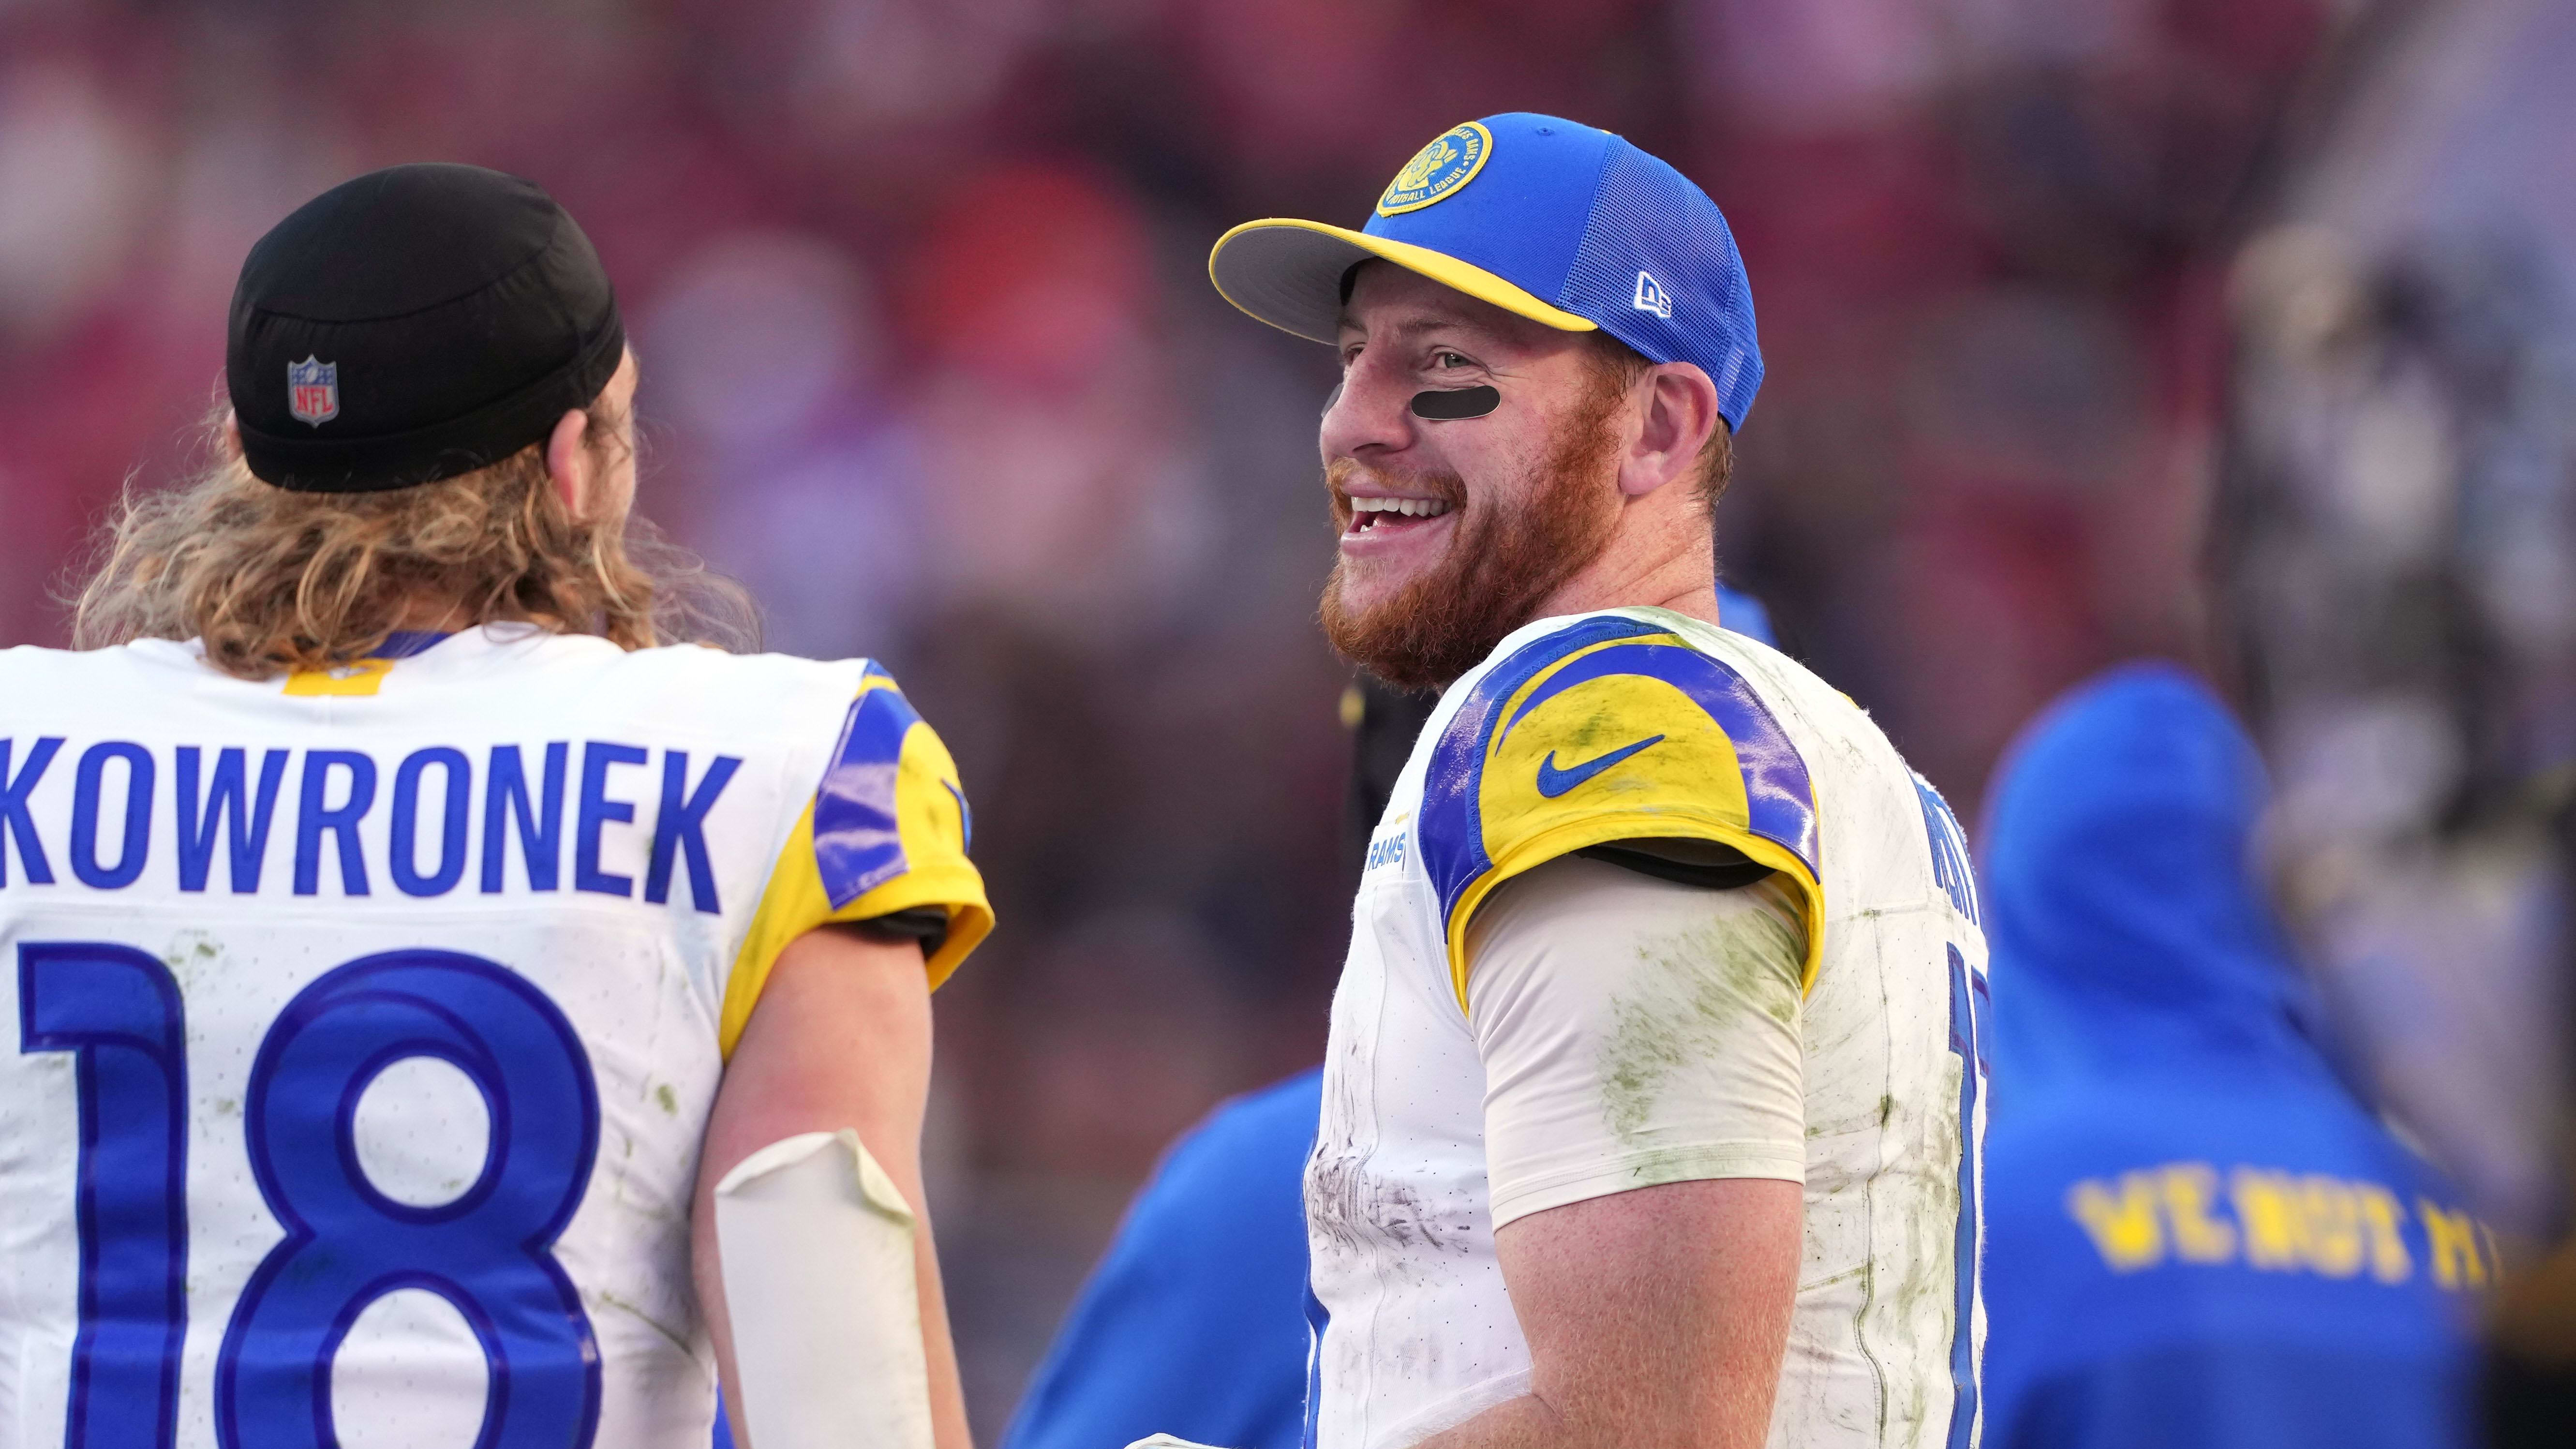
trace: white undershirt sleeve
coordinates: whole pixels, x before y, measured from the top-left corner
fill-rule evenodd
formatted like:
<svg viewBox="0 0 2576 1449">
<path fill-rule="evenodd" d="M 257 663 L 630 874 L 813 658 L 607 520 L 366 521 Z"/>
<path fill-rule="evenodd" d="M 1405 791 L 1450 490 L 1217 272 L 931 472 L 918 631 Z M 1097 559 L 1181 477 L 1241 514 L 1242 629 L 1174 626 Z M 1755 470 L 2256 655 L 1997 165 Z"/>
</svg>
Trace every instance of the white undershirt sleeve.
<svg viewBox="0 0 2576 1449">
<path fill-rule="evenodd" d="M 1777 876 L 1736 889 L 1711 889 L 1663 880 L 1601 861 L 1569 855 L 1536 867 L 1498 889 L 1479 909 L 1468 930 L 1468 1015 L 1488 1081 L 1483 1110 L 1493 1226 L 1551 1208 L 1661 1183 L 1743 1177 L 1803 1181 L 1805 1137 L 1800 1021 L 1804 931 L 1797 900 Z"/>
</svg>

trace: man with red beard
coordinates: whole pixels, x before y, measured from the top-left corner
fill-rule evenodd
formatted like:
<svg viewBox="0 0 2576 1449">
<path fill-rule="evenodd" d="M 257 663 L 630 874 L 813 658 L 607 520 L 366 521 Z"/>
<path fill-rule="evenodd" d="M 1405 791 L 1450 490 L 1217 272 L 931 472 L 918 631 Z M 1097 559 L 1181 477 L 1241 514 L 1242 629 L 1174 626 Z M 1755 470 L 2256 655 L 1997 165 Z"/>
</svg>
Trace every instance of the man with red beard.
<svg viewBox="0 0 2576 1449">
<path fill-rule="evenodd" d="M 1319 437 L 1341 552 L 1321 605 L 1335 647 L 1392 683 L 1444 689 L 1372 837 L 1332 1020 L 1319 1132 L 1305 1187 L 1314 1294 L 1324 1313 L 1309 1415 L 1321 1447 L 1971 1445 L 1978 1425 L 1982 937 L 1965 849 L 1952 816 L 1859 709 L 1784 655 L 1718 627 L 1710 512 L 1762 373 L 1748 286 L 1726 223 L 1706 195 L 1666 164 L 1608 133 L 1553 117 L 1509 113 L 1450 129 L 1399 171 L 1363 231 L 1278 219 L 1235 228 L 1210 258 L 1219 291 L 1255 318 L 1339 348 L 1344 373 Z"/>
</svg>

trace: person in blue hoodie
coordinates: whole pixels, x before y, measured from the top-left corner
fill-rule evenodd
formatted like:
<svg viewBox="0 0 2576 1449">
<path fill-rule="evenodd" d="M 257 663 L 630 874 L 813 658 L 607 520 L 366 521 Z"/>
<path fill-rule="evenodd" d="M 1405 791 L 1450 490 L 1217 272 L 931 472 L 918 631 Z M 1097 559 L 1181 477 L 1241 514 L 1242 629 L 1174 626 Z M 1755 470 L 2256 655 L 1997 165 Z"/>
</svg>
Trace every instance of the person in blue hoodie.
<svg viewBox="0 0 2576 1449">
<path fill-rule="evenodd" d="M 2348 1089 L 2307 1029 L 2303 989 L 2247 865 L 2266 784 L 2251 742 L 2207 686 L 2175 665 L 2140 663 L 2118 667 L 2072 690 L 2026 729 L 1995 775 L 1980 858 L 1996 1027 L 1987 1165 L 1985 1444 L 1991 1449 L 2302 1449 L 2432 1449 L 2469 1442 L 2472 1296 L 2496 1273 L 2493 1238 L 2460 1207 L 2457 1195 Z"/>
<path fill-rule="evenodd" d="M 1118 1449 L 1157 1431 L 1225 1449 L 1297 1449 L 1305 1438 L 1310 1328 L 1320 1326 L 1321 1309 L 1309 1292 L 1303 1173 L 1321 1117 L 1321 1066 L 1222 1104 L 1174 1145 L 1136 1200 L 1035 1375 L 1000 1449 Z M 1355 756 L 1349 814 L 1363 850 L 1436 696 L 1406 694 L 1370 682 L 1354 689 Z M 1720 584 L 1723 626 L 1768 644 L 1776 644 L 1764 605 Z"/>
<path fill-rule="evenodd" d="M 1169 1149 L 1069 1314 L 1016 1415 L 1001 1449 L 1118 1449 L 1158 1431 L 1226 1449 L 1297 1449 L 1303 1437 L 1311 1314 L 1302 1179 L 1322 1106 L 1319 1067 L 1221 1105 Z"/>
</svg>

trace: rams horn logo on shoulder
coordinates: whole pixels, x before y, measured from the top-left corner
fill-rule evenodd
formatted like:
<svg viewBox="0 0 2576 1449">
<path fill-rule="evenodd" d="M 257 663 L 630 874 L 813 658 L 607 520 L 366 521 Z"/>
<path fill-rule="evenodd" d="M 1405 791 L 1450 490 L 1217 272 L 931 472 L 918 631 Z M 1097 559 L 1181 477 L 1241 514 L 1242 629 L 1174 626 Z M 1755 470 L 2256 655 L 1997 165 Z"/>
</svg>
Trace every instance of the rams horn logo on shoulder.
<svg viewBox="0 0 2576 1449">
<path fill-rule="evenodd" d="M 1463 187 L 1481 169 L 1493 145 L 1491 135 L 1480 123 L 1471 122 L 1452 128 L 1421 149 L 1399 172 L 1376 205 L 1378 215 L 1391 216 L 1429 206 Z"/>
</svg>

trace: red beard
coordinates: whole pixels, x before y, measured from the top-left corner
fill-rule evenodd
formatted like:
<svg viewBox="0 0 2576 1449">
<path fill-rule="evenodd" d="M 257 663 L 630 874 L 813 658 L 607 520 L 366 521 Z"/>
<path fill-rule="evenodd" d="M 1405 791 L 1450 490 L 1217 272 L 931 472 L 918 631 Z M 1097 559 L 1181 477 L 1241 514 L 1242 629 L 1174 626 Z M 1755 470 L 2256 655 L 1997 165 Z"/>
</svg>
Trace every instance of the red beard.
<svg viewBox="0 0 2576 1449">
<path fill-rule="evenodd" d="M 1624 390 L 1604 387 L 1569 416 L 1525 499 L 1508 506 L 1491 501 L 1470 511 L 1463 479 L 1448 473 L 1409 477 L 1380 474 L 1410 492 L 1429 492 L 1448 502 L 1460 518 L 1448 549 L 1435 564 L 1363 614 L 1346 608 L 1342 594 L 1344 562 L 1337 561 L 1320 598 L 1320 621 L 1329 641 L 1340 654 L 1400 688 L 1441 688 L 1483 661 L 1503 638 L 1535 617 L 1545 598 L 1601 553 L 1615 529 L 1621 508 L 1611 480 L 1618 444 L 1609 424 Z M 1325 474 L 1336 523 L 1346 530 L 1352 514 L 1346 485 L 1369 470 L 1347 458 L 1332 463 Z"/>
</svg>

